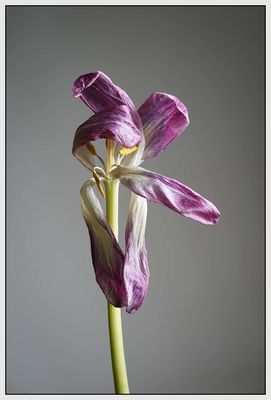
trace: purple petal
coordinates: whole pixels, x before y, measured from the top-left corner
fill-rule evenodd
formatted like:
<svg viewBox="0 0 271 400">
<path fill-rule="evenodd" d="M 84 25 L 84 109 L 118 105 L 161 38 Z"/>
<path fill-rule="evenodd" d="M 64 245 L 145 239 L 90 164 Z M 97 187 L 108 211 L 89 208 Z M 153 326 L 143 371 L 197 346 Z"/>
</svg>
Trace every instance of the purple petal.
<svg viewBox="0 0 271 400">
<path fill-rule="evenodd" d="M 116 239 L 104 216 L 103 211 L 93 189 L 93 184 L 91 181 L 87 181 L 81 188 L 80 196 L 82 211 L 84 218 L 88 228 L 90 238 L 92 258 L 94 268 L 97 281 L 108 301 L 116 307 L 122 307 L 127 305 L 126 283 L 124 279 L 124 255 L 118 244 Z"/>
<path fill-rule="evenodd" d="M 147 200 L 132 193 L 129 209 L 125 235 L 125 241 L 126 249 L 125 253 L 124 272 L 128 303 L 126 310 L 129 313 L 133 313 L 137 311 L 141 305 L 147 293 L 149 278 L 149 272 L 146 247 L 145 246 L 145 230 L 147 215 Z"/>
<path fill-rule="evenodd" d="M 126 105 L 131 108 L 135 108 L 134 104 L 125 91 L 124 91 L 112 82 L 112 81 L 105 73 L 98 71 L 96 72 L 90 73 L 83 75 L 76 79 L 73 86 L 73 93 L 74 97 L 80 97 L 85 103 L 89 107 L 96 113 L 97 112 L 109 110 L 117 106 L 122 105 Z"/>
<path fill-rule="evenodd" d="M 130 148 L 138 144 L 141 139 L 141 133 L 134 124 L 132 118 L 131 111 L 127 106 L 121 105 L 110 111 L 100 112 L 89 118 L 86 122 L 79 126 L 75 134 L 74 139 L 72 152 L 79 160 L 83 165 L 87 166 L 88 160 L 86 151 L 81 147 L 90 142 L 100 138 L 111 139 L 121 144 L 122 146 Z"/>
<path fill-rule="evenodd" d="M 176 180 L 152 172 L 139 167 L 137 168 L 129 168 L 120 166 L 112 172 L 112 177 L 119 178 L 122 184 L 137 194 L 146 198 L 152 201 L 168 207 L 174 211 L 182 215 L 193 219 L 203 224 L 211 225 L 218 222 L 220 214 L 216 207 L 210 202 L 194 191 Z"/>
<path fill-rule="evenodd" d="M 145 159 L 157 156 L 161 152 L 177 137 L 186 129 L 189 124 L 188 112 L 186 107 L 177 97 L 164 93 L 156 92 L 149 97 L 141 106 L 138 110 L 141 120 L 145 137 L 145 149 L 143 157 Z"/>
<path fill-rule="evenodd" d="M 140 118 L 132 101 L 125 91 L 113 83 L 109 77 L 102 72 L 98 71 L 96 72 L 90 73 L 83 75 L 76 79 L 73 86 L 73 93 L 74 97 L 80 97 L 85 104 L 92 109 L 95 113 L 99 112 L 108 111 L 118 106 L 125 105 L 130 108 L 133 121 L 137 128 L 137 129 L 141 130 L 141 123 Z"/>
</svg>

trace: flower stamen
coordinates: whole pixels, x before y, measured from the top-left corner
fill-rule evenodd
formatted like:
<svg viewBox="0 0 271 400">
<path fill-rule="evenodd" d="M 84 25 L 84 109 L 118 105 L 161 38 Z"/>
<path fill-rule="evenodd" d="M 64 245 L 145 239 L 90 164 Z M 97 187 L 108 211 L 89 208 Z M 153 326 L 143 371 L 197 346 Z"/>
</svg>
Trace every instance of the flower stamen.
<svg viewBox="0 0 271 400">
<path fill-rule="evenodd" d="M 126 148 L 124 147 L 120 148 L 119 153 L 122 156 L 128 155 L 136 151 L 138 147 L 137 145 L 135 146 L 134 146 L 131 148 Z"/>
<path fill-rule="evenodd" d="M 87 143 L 86 146 L 90 153 L 95 156 L 99 159 L 103 167 L 105 168 L 105 163 L 103 159 L 98 155 L 94 146 L 92 143 Z"/>
<path fill-rule="evenodd" d="M 98 156 L 97 155 L 96 150 L 94 146 L 95 145 L 90 144 L 92 143 L 87 143 L 86 146 L 92 155 Z"/>
<path fill-rule="evenodd" d="M 103 198 L 104 196 L 105 198 L 105 195 L 102 185 L 100 181 L 100 178 L 97 172 L 97 168 L 98 167 L 94 168 L 93 172 L 93 176 L 95 180 L 97 187 L 99 191 Z M 100 168 L 99 169 L 100 171 Z"/>
</svg>

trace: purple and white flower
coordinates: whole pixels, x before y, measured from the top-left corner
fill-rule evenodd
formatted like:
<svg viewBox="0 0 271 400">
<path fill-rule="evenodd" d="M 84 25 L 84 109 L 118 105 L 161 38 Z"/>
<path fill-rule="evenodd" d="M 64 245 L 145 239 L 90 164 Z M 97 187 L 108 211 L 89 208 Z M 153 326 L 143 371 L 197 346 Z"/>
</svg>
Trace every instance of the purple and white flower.
<svg viewBox="0 0 271 400">
<path fill-rule="evenodd" d="M 95 113 L 88 120 L 79 126 L 75 134 L 72 151 L 75 157 L 93 173 L 93 177 L 82 186 L 81 193 L 81 208 L 89 231 L 93 263 L 97 281 L 109 302 L 117 307 L 126 307 L 126 312 L 133 313 L 140 307 L 147 293 L 149 277 L 149 272 L 145 242 L 145 230 L 147 214 L 147 200 L 163 205 L 180 214 L 206 225 L 212 225 L 218 222 L 220 213 L 212 203 L 188 187 L 174 179 L 146 170 L 140 166 L 144 160 L 158 155 L 188 127 L 189 121 L 187 108 L 177 97 L 168 94 L 157 92 L 152 94 L 137 110 L 129 96 L 103 73 L 98 71 L 81 76 L 74 82 L 73 93 L 75 97 L 79 97 Z M 121 249 L 104 215 L 100 203 L 93 190 L 94 186 L 103 194 L 102 182 L 118 180 L 132 192 L 125 234 L 125 252 Z M 93 142 L 97 139 L 106 139 L 108 158 L 106 162 L 97 154 Z"/>
</svg>

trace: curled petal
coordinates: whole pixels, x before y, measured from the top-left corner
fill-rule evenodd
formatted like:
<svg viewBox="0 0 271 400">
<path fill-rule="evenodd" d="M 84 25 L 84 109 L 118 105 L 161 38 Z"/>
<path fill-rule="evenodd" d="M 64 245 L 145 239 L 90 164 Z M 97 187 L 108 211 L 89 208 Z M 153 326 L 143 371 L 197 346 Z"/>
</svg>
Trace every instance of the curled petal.
<svg viewBox="0 0 271 400">
<path fill-rule="evenodd" d="M 130 109 L 127 106 L 121 105 L 110 111 L 100 112 L 89 118 L 86 122 L 79 126 L 75 134 L 74 139 L 72 152 L 79 160 L 83 165 L 87 166 L 88 160 L 84 157 L 88 155 L 85 149 L 82 149 L 86 144 L 99 138 L 110 139 L 119 143 L 125 147 L 132 147 L 138 144 L 141 139 L 141 133 L 134 124 Z"/>
<path fill-rule="evenodd" d="M 74 97 L 80 97 L 85 103 L 89 107 L 96 113 L 97 112 L 109 110 L 117 106 L 122 105 L 126 105 L 132 108 L 135 108 L 134 104 L 125 91 L 124 91 L 112 82 L 112 81 L 107 75 L 100 71 L 90 73 L 83 75 L 76 79 L 73 85 L 73 93 Z"/>
<path fill-rule="evenodd" d="M 189 124 L 188 112 L 186 107 L 177 97 L 164 93 L 156 92 L 149 97 L 141 106 L 138 110 L 142 123 L 145 140 L 145 149 L 143 157 L 145 159 L 157 156 L 161 152 L 177 137 L 186 129 Z"/>
<path fill-rule="evenodd" d="M 140 118 L 132 101 L 125 91 L 113 83 L 111 79 L 107 75 L 100 71 L 97 71 L 83 75 L 76 79 L 73 85 L 73 93 L 74 97 L 80 97 L 84 103 L 96 113 L 99 112 L 108 111 L 116 107 L 123 105 L 127 106 L 130 110 L 132 116 L 133 122 L 138 129 L 141 130 L 141 123 Z"/>
<path fill-rule="evenodd" d="M 129 313 L 133 313 L 139 309 L 147 293 L 149 278 L 149 272 L 146 247 L 145 246 L 145 231 L 147 215 L 147 200 L 133 193 L 131 197 L 125 235 L 125 242 L 126 248 L 125 253 L 124 272 L 128 303 L 126 310 Z"/>
<path fill-rule="evenodd" d="M 92 259 L 97 281 L 108 301 L 116 307 L 122 307 L 127 305 L 127 299 L 124 276 L 124 255 L 118 244 L 116 239 L 110 227 L 107 223 L 100 204 L 94 192 L 93 187 L 94 183 L 88 180 L 81 188 L 80 196 L 82 212 L 89 232 L 91 247 Z"/>
<path fill-rule="evenodd" d="M 218 222 L 220 214 L 216 207 L 213 204 L 191 189 L 178 181 L 144 169 L 139 167 L 135 168 L 119 167 L 112 171 L 112 176 L 119 179 L 123 185 L 127 187 L 135 193 L 146 198 L 147 199 L 165 206 L 182 215 L 195 220 L 203 224 L 212 225 Z"/>
</svg>

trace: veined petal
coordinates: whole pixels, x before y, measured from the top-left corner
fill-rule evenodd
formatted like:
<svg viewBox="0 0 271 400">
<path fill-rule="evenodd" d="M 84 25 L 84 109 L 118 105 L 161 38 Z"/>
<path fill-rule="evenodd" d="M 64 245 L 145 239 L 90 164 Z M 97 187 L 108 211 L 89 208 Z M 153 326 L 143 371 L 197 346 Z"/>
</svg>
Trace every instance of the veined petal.
<svg viewBox="0 0 271 400">
<path fill-rule="evenodd" d="M 100 71 L 97 71 L 83 75 L 77 78 L 73 85 L 73 93 L 74 97 L 80 97 L 83 101 L 89 107 L 96 113 L 97 112 L 109 110 L 117 106 L 122 105 L 126 105 L 132 108 L 135 108 L 134 104 L 126 92 L 113 83 L 111 79 L 107 75 Z"/>
<path fill-rule="evenodd" d="M 124 255 L 110 227 L 107 223 L 100 204 L 94 192 L 93 187 L 94 183 L 88 180 L 81 188 L 80 196 L 82 212 L 89 232 L 91 247 L 92 259 L 97 281 L 108 301 L 116 307 L 122 307 L 127 305 L 127 299 L 124 276 Z"/>
<path fill-rule="evenodd" d="M 141 139 L 141 132 L 134 124 L 130 109 L 126 106 L 122 105 L 116 107 L 110 111 L 99 112 L 91 117 L 84 123 L 80 125 L 75 134 L 74 139 L 72 152 L 85 167 L 88 160 L 84 157 L 87 156 L 86 150 L 82 150 L 81 148 L 90 142 L 101 138 L 110 139 L 119 143 L 125 147 L 132 147 L 138 144 Z"/>
<path fill-rule="evenodd" d="M 96 161 L 94 155 L 86 145 L 82 145 L 84 146 L 77 147 L 73 152 L 74 156 L 87 168 L 92 171 L 96 165 Z"/>
<path fill-rule="evenodd" d="M 165 206 L 182 215 L 193 219 L 203 224 L 211 225 L 218 222 L 220 214 L 216 207 L 206 199 L 188 187 L 174 179 L 149 171 L 139 167 L 135 168 L 130 168 L 119 166 L 114 170 L 112 172 L 112 177 L 120 179 L 121 183 L 137 194 L 157 203 Z"/>
<path fill-rule="evenodd" d="M 124 272 L 128 303 L 126 310 L 129 313 L 133 313 L 139 309 L 147 293 L 149 278 L 149 272 L 146 247 L 145 246 L 145 231 L 147 215 L 147 200 L 133 193 L 132 192 L 130 203 L 125 235 L 125 246 L 126 244 L 124 267 Z"/>
<path fill-rule="evenodd" d="M 76 79 L 73 85 L 73 93 L 74 97 L 80 97 L 84 103 L 96 113 L 110 110 L 121 105 L 127 106 L 130 110 L 133 122 L 137 128 L 141 131 L 142 128 L 140 118 L 132 101 L 125 91 L 113 83 L 111 79 L 107 75 L 100 71 L 97 71 L 83 75 Z"/>
<path fill-rule="evenodd" d="M 142 123 L 145 140 L 145 148 L 143 158 L 145 159 L 157 156 L 161 152 L 177 137 L 182 133 L 189 124 L 188 112 L 186 107 L 177 97 L 164 93 L 156 92 L 149 97 L 141 106 L 138 111 Z"/>
</svg>

